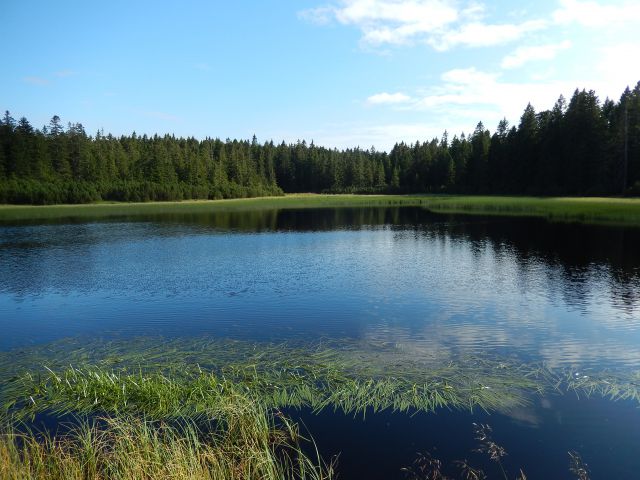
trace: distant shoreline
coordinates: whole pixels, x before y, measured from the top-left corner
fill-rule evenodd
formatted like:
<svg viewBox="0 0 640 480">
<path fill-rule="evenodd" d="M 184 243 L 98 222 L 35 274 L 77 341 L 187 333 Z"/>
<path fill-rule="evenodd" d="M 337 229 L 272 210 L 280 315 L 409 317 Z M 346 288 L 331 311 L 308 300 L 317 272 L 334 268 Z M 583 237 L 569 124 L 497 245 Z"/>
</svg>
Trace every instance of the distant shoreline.
<svg viewBox="0 0 640 480">
<path fill-rule="evenodd" d="M 215 200 L 195 200 L 160 202 L 107 202 L 67 205 L 0 205 L 0 223 L 28 221 L 95 218 L 173 213 L 197 213 L 275 209 L 326 208 L 351 207 L 386 207 L 409 206 L 423 207 L 437 213 L 507 216 L 538 217 L 557 222 L 630 226 L 640 226 L 640 198 L 585 197 L 530 197 L 451 195 L 374 195 L 326 194 L 291 194 L 286 196 Z"/>
</svg>

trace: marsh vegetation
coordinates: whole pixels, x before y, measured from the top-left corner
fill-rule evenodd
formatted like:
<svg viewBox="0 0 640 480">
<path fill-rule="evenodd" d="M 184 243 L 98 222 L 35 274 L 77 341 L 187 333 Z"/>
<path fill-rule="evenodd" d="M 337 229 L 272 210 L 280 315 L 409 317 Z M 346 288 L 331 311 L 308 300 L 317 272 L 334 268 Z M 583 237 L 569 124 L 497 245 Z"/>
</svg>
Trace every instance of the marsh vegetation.
<svg viewBox="0 0 640 480">
<path fill-rule="evenodd" d="M 308 456 L 312 439 L 300 433 L 300 426 L 281 412 L 304 408 L 316 411 L 331 409 L 362 416 L 385 410 L 434 412 L 440 409 L 506 411 L 531 402 L 533 396 L 565 394 L 598 395 L 614 400 L 631 400 L 640 406 L 640 373 L 554 371 L 541 365 L 529 365 L 505 359 L 475 358 L 443 359 L 404 350 L 401 345 L 340 342 L 291 346 L 206 338 L 163 341 L 155 337 L 133 341 L 89 342 L 66 341 L 5 354 L 0 357 L 0 371 L 6 380 L 2 386 L 5 420 L 9 422 L 0 447 L 6 470 L 17 479 L 20 472 L 31 472 L 32 478 L 134 478 L 142 471 L 172 478 L 330 478 L 334 469 L 331 459 Z M 64 418 L 70 415 L 85 419 L 61 436 L 20 432 L 15 422 L 43 413 Z M 438 464 L 427 462 L 435 473 Z M 47 365 L 36 366 L 46 358 Z M 431 475 L 417 478 L 443 478 Z"/>
</svg>

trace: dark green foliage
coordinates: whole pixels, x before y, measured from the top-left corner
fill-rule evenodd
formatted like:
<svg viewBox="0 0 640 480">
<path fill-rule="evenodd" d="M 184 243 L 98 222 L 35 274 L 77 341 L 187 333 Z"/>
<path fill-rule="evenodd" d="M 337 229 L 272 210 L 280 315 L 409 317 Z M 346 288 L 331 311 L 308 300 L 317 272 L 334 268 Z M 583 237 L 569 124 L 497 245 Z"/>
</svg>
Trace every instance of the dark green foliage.
<svg viewBox="0 0 640 480">
<path fill-rule="evenodd" d="M 103 200 L 126 201 L 131 202 L 231 198 L 279 195 L 283 193 L 276 184 L 272 157 L 265 161 L 261 147 L 238 141 L 224 143 L 219 140 L 176 139 L 172 136 L 138 137 L 135 133 L 128 137 L 118 138 L 98 132 L 95 137 L 88 136 L 81 124 L 69 124 L 65 131 L 58 116 L 54 116 L 49 126 L 40 131 L 33 129 L 24 117 L 17 125 L 7 112 L 0 127 L 0 203 L 54 204 L 59 203 L 85 203 Z M 234 159 L 233 163 L 226 160 L 230 157 Z"/>
<path fill-rule="evenodd" d="M 627 88 L 617 103 L 608 99 L 602 105 L 594 91 L 576 91 L 568 103 L 561 96 L 552 109 L 538 113 L 528 104 L 517 127 L 510 128 L 506 120 L 501 121 L 493 135 L 480 122 L 471 136 L 454 136 L 450 142 L 446 131 L 441 139 L 396 144 L 389 153 L 358 148 L 341 150 L 330 149 L 300 141 L 294 144 L 259 143 L 254 135 L 251 141 L 221 140 L 131 135 L 117 138 L 100 132 L 89 137 L 80 123 L 69 124 L 65 130 L 58 115 L 53 117 L 48 127 L 36 131 L 23 116 L 17 123 L 7 111 L 0 123 L 0 203 L 84 203 L 98 200 L 143 201 L 238 198 L 277 195 L 284 192 L 367 193 L 436 193 L 440 192 L 554 195 L 607 195 L 624 193 L 636 195 L 640 189 L 640 81 L 633 90 Z"/>
</svg>

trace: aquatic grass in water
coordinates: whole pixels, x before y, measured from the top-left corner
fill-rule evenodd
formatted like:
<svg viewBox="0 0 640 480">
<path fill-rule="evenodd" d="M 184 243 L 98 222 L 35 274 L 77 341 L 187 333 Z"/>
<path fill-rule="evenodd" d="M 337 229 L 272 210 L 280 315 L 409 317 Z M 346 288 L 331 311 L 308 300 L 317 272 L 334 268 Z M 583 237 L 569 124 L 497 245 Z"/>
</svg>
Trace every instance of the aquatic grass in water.
<svg viewBox="0 0 640 480">
<path fill-rule="evenodd" d="M 405 379 L 364 379 L 354 378 L 339 372 L 326 372 L 322 378 L 302 369 L 258 372 L 250 369 L 230 369 L 223 375 L 207 372 L 195 373 L 186 371 L 167 376 L 161 373 L 131 373 L 101 370 L 95 367 L 76 368 L 70 367 L 63 371 L 37 375 L 26 373 L 12 380 L 6 388 L 6 394 L 11 400 L 5 406 L 21 416 L 47 411 L 52 411 L 58 414 L 104 412 L 119 414 L 126 413 L 140 413 L 158 419 L 174 417 L 217 418 L 226 407 L 230 398 L 245 397 L 253 400 L 266 408 L 307 407 L 316 410 L 331 408 L 350 413 L 364 413 L 369 409 L 376 411 L 388 409 L 406 412 L 410 410 L 433 411 L 440 408 L 499 410 L 522 405 L 527 401 L 523 388 L 537 389 L 535 382 L 509 381 L 508 376 L 486 377 L 481 382 L 463 377 L 456 378 L 457 369 L 425 375 L 424 382 L 418 383 Z M 445 373 L 452 378 L 444 378 Z"/>
<path fill-rule="evenodd" d="M 506 480 L 513 478 L 517 480 L 527 480 L 527 476 L 522 468 L 518 468 L 518 472 L 515 477 L 511 477 L 502 460 L 508 455 L 506 449 L 493 439 L 493 430 L 490 425 L 473 423 L 473 428 L 478 445 L 473 451 L 474 454 L 481 454 L 492 463 L 496 471 L 492 476 L 485 469 L 474 467 L 468 459 L 454 461 L 453 463 L 460 475 L 451 478 L 445 471 L 448 466 L 428 452 L 419 452 L 412 465 L 401 469 L 408 480 L 452 480 L 456 478 L 463 480 L 486 480 L 490 478 L 499 478 Z M 569 451 L 569 471 L 576 480 L 589 480 L 589 470 L 578 452 Z"/>
<path fill-rule="evenodd" d="M 113 413 L 142 414 L 159 419 L 171 417 L 210 418 L 219 416 L 230 398 L 247 398 L 267 409 L 289 408 L 332 409 L 358 414 L 383 410 L 431 412 L 441 408 L 468 410 L 504 411 L 527 404 L 533 396 L 571 391 L 579 395 L 599 395 L 615 400 L 631 400 L 640 403 L 640 372 L 599 372 L 552 371 L 542 365 L 520 363 L 514 359 L 470 358 L 440 358 L 405 350 L 399 345 L 333 341 L 311 345 L 278 345 L 206 338 L 165 340 L 140 338 L 127 341 L 95 342 L 84 343 L 67 341 L 0 355 L 0 378 L 4 379 L 1 393 L 6 412 L 25 417 L 44 410 L 62 413 Z"/>
<path fill-rule="evenodd" d="M 433 411 L 440 408 L 503 410 L 526 404 L 530 395 L 544 391 L 545 370 L 511 362 L 470 359 L 444 362 L 427 356 L 421 358 L 394 345 L 359 345 L 337 342 L 299 347 L 206 339 L 163 342 L 139 339 L 129 342 L 91 343 L 80 346 L 64 342 L 0 357 L 0 374 L 4 379 L 12 378 L 3 387 L 5 407 L 23 416 L 46 410 L 61 413 L 84 412 L 142 413 L 158 419 L 171 416 L 212 417 L 229 396 L 245 396 L 268 408 L 310 408 L 317 411 L 327 408 L 362 414 L 388 409 L 396 411 Z"/>
</svg>

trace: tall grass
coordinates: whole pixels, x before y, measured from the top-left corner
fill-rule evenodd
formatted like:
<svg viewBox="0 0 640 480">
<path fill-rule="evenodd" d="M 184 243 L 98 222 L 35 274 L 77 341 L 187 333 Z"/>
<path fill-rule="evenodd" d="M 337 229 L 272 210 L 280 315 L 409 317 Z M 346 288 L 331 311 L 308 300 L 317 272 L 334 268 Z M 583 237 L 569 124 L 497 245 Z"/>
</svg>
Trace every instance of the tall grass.
<svg viewBox="0 0 640 480">
<path fill-rule="evenodd" d="M 324 463 L 318 458 L 313 460 L 303 452 L 300 444 L 301 438 L 297 425 L 281 415 L 275 416 L 241 397 L 231 398 L 220 418 L 203 430 L 202 424 L 189 419 L 182 419 L 172 422 L 153 422 L 138 416 L 115 416 L 82 421 L 68 432 L 57 436 L 20 431 L 13 426 L 7 427 L 0 435 L 0 479 L 42 479 L 65 480 L 72 479 L 119 479 L 126 480 L 153 479 L 228 479 L 259 480 L 302 479 L 319 480 L 333 478 L 333 467 Z"/>
</svg>

